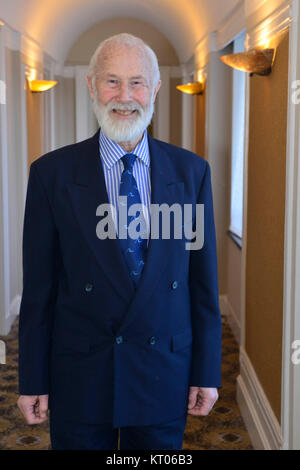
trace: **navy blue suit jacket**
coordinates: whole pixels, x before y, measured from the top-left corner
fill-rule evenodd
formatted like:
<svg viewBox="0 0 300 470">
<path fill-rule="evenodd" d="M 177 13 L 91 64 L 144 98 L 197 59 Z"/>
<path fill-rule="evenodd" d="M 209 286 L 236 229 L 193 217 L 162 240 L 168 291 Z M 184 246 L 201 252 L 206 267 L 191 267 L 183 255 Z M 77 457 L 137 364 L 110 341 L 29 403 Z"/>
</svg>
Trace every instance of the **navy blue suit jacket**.
<svg viewBox="0 0 300 470">
<path fill-rule="evenodd" d="M 55 413 L 64 418 L 90 423 L 109 423 L 116 427 L 131 425 L 152 425 L 178 418 L 186 414 L 189 386 L 220 387 L 221 351 L 221 322 L 218 299 L 216 244 L 210 174 L 210 167 L 206 161 L 193 153 L 149 137 L 151 165 L 151 203 L 162 204 L 204 204 L 205 221 L 204 246 L 199 250 L 185 250 L 185 239 L 151 239 L 141 280 L 136 293 L 116 239 L 100 240 L 96 234 L 96 226 L 100 219 L 95 210 L 102 203 L 109 203 L 99 154 L 98 133 L 82 142 L 64 147 L 40 157 L 31 165 L 27 193 L 23 234 L 23 292 L 20 310 L 19 333 L 19 393 L 26 395 L 49 394 L 50 415 Z"/>
</svg>

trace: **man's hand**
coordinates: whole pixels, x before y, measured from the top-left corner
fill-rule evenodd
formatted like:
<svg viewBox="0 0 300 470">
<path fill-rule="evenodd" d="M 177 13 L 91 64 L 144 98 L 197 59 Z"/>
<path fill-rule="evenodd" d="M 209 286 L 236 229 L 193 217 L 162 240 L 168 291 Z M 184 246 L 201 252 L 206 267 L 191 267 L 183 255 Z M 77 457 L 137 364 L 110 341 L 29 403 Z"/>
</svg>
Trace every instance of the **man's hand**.
<svg viewBox="0 0 300 470">
<path fill-rule="evenodd" d="M 218 398 L 218 393 L 217 388 L 195 387 L 190 387 L 189 394 L 188 414 L 196 416 L 204 416 L 208 415 Z"/>
<path fill-rule="evenodd" d="M 47 420 L 48 416 L 48 395 L 33 396 L 21 395 L 19 396 L 17 403 L 20 410 L 24 416 L 28 424 L 39 424 Z"/>
</svg>

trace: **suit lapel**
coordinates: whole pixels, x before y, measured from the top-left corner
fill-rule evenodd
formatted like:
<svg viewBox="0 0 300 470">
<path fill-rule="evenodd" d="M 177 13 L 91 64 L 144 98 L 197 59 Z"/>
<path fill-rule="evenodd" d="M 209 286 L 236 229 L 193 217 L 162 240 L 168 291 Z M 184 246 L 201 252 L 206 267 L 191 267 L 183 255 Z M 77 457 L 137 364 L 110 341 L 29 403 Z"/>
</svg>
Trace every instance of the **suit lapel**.
<svg viewBox="0 0 300 470">
<path fill-rule="evenodd" d="M 129 275 L 117 238 L 100 240 L 96 233 L 96 226 L 100 219 L 96 214 L 97 207 L 101 204 L 109 204 L 104 175 L 99 153 L 99 130 L 93 137 L 80 145 L 74 181 L 67 184 L 73 208 L 81 230 L 99 265 L 116 291 L 120 295 L 128 302 L 132 299 L 127 313 L 123 319 L 120 329 L 124 328 L 134 320 L 135 315 L 141 312 L 145 304 L 159 281 L 168 260 L 172 255 L 175 244 L 174 240 L 150 238 L 145 266 L 137 290 L 135 290 L 134 285 Z M 165 203 L 170 206 L 175 203 L 183 204 L 183 182 L 179 181 L 172 165 L 169 155 L 160 144 L 149 136 L 149 143 L 151 167 L 151 204 L 161 204 Z"/>
<path fill-rule="evenodd" d="M 99 130 L 94 136 L 79 147 L 79 151 L 76 172 L 74 182 L 67 184 L 75 214 L 81 229 L 88 244 L 96 258 L 99 265 L 117 292 L 127 301 L 134 295 L 134 286 L 132 281 L 129 276 L 127 267 L 120 249 L 119 244 L 117 239 L 107 239 L 101 240 L 97 237 L 96 230 L 97 223 L 101 220 L 96 214 L 96 209 L 100 204 L 109 203 L 104 174 L 99 153 Z"/>
</svg>

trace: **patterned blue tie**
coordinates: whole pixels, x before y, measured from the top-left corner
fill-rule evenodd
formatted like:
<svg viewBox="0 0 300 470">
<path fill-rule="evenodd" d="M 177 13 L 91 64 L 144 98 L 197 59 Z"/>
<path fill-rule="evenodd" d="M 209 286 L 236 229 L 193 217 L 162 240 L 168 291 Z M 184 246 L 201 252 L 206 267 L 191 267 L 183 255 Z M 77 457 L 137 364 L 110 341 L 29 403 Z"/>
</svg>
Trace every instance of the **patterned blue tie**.
<svg viewBox="0 0 300 470">
<path fill-rule="evenodd" d="M 119 195 L 127 197 L 127 226 L 125 227 L 127 235 L 126 239 L 119 238 L 121 249 L 128 267 L 130 276 L 137 287 L 145 262 L 147 247 L 147 240 L 140 237 L 134 239 L 129 236 L 128 229 L 130 222 L 140 215 L 138 211 L 135 216 L 129 216 L 128 214 L 131 204 L 141 204 L 141 200 L 136 181 L 133 175 L 133 167 L 137 156 L 133 154 L 127 154 L 122 157 L 124 168 L 121 177 L 120 188 Z M 143 216 L 142 211 L 141 214 Z"/>
</svg>

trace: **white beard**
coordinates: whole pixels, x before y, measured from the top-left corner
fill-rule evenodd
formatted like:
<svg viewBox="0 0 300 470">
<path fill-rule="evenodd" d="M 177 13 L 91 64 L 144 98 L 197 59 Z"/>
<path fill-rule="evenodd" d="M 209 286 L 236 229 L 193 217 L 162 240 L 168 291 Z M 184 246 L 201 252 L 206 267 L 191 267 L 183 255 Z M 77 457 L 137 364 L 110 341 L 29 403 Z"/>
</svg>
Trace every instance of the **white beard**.
<svg viewBox="0 0 300 470">
<path fill-rule="evenodd" d="M 97 94 L 96 93 L 93 102 L 93 109 L 99 125 L 106 136 L 116 142 L 126 142 L 135 140 L 143 133 L 150 123 L 154 112 L 154 105 L 152 97 L 149 103 L 144 110 L 141 105 L 135 102 L 120 103 L 118 102 L 111 102 L 104 106 L 98 100 Z M 112 109 L 127 110 L 136 110 L 135 116 L 127 120 L 118 119 L 118 117 L 113 118 L 110 113 Z"/>
</svg>

